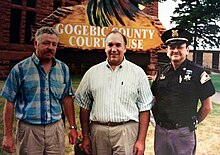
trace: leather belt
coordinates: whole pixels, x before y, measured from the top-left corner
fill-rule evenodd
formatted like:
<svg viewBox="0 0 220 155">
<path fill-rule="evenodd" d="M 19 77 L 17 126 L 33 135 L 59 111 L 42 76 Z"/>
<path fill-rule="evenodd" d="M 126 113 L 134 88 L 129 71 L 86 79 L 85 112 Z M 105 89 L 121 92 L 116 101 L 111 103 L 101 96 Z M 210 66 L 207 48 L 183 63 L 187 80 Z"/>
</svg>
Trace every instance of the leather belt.
<svg viewBox="0 0 220 155">
<path fill-rule="evenodd" d="M 177 123 L 165 122 L 157 122 L 157 124 L 161 127 L 172 130 L 177 129 L 184 127 L 191 127 L 187 124 L 181 124 Z"/>
<path fill-rule="evenodd" d="M 125 124 L 129 122 L 130 122 L 132 121 L 118 122 L 102 122 L 96 121 L 92 121 L 92 123 L 101 125 L 112 126 L 116 126 Z"/>
</svg>

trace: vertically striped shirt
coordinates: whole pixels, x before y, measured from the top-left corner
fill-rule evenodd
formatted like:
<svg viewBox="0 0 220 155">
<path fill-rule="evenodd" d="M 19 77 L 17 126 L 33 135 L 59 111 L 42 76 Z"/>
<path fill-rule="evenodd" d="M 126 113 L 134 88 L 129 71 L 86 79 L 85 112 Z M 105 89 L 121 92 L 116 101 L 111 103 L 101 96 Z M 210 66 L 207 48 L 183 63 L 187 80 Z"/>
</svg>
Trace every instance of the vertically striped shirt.
<svg viewBox="0 0 220 155">
<path fill-rule="evenodd" d="M 149 83 L 146 75 L 144 71 L 138 66 L 126 60 L 124 60 L 121 65 L 120 65 L 113 71 L 107 61 L 101 63 L 94 66 L 87 71 L 82 79 L 78 88 L 75 94 L 76 103 L 81 107 L 90 110 L 90 121 L 113 122 L 120 122 L 132 120 L 139 122 L 139 112 L 143 111 L 150 110 L 153 104 L 153 97 L 151 92 Z"/>
<path fill-rule="evenodd" d="M 48 124 L 60 120 L 62 112 L 61 105 L 60 101 L 67 95 L 74 95 L 71 83 L 68 66 L 62 62 L 56 59 L 53 59 L 53 65 L 49 73 L 46 74 L 40 61 L 34 53 L 32 56 L 20 62 L 13 67 L 6 81 L 2 91 L 0 94 L 10 102 L 14 103 L 15 109 L 16 118 L 32 124 Z"/>
</svg>

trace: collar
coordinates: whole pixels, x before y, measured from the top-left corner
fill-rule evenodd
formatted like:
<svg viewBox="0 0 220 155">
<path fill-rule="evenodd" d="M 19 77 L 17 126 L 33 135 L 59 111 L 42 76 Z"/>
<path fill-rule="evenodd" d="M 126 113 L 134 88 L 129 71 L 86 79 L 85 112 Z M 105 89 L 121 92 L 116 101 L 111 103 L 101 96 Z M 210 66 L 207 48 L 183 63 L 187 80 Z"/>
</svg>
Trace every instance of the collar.
<svg viewBox="0 0 220 155">
<path fill-rule="evenodd" d="M 120 69 L 123 67 L 124 67 L 127 61 L 125 57 L 124 58 L 121 64 L 116 67 Z M 108 68 L 112 68 L 111 67 L 107 59 L 106 59 L 105 63 Z"/>
<path fill-rule="evenodd" d="M 185 69 L 183 68 L 187 69 L 185 68 L 189 65 L 187 65 L 189 61 L 188 59 L 185 59 L 183 63 L 177 68 L 177 71 L 181 71 Z"/>
<path fill-rule="evenodd" d="M 31 57 L 31 58 L 36 65 L 41 65 L 42 63 L 36 55 L 34 52 Z M 52 58 L 52 67 L 56 65 L 56 59 L 54 58 Z"/>
<path fill-rule="evenodd" d="M 183 63 L 182 63 L 175 71 L 171 62 L 167 65 L 165 67 L 162 72 L 163 75 L 168 73 L 171 72 L 175 72 L 173 71 L 178 72 L 183 70 L 187 70 L 186 69 L 188 65 L 189 61 L 188 59 L 185 59 Z"/>
<path fill-rule="evenodd" d="M 34 52 L 31 57 L 31 58 L 36 65 L 40 65 L 41 64 L 39 59 Z"/>
</svg>

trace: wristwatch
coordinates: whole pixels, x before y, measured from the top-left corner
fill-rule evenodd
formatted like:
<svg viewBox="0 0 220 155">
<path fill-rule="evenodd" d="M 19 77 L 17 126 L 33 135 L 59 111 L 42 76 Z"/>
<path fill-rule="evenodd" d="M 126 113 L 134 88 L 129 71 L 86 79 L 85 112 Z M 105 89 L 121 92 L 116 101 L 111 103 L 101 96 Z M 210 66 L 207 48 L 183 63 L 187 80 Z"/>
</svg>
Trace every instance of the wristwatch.
<svg viewBox="0 0 220 155">
<path fill-rule="evenodd" d="M 69 126 L 69 129 L 77 129 L 77 126 L 75 125 L 73 126 Z"/>
</svg>

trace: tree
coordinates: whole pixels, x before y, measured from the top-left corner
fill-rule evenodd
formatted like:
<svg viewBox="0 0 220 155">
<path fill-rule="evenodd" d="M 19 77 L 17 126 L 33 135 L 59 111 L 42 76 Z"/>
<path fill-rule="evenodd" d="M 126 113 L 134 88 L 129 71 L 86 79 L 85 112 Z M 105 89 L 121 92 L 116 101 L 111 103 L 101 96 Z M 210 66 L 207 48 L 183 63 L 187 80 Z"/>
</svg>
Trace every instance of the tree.
<svg viewBox="0 0 220 155">
<path fill-rule="evenodd" d="M 220 1 L 218 0 L 182 0 L 182 1 L 175 10 L 173 13 L 179 15 L 177 16 L 173 16 L 170 20 L 178 26 L 176 27 L 184 28 L 188 30 L 192 33 L 194 34 L 194 50 L 196 50 L 200 45 L 204 48 L 211 47 L 215 47 L 219 48 L 220 38 L 220 26 L 216 23 L 219 21 L 220 17 Z"/>
<path fill-rule="evenodd" d="M 220 46 L 220 24 L 219 26 L 217 22 L 220 20 L 220 1 L 218 0 L 181 0 L 181 2 L 175 10 L 174 13 L 176 15 L 171 18 L 172 23 L 176 23 L 177 27 L 183 28 L 189 30 L 193 35 L 194 33 L 194 50 L 198 49 L 196 48 L 201 46 L 204 48 L 211 47 L 215 47 L 219 48 Z M 143 4 L 151 3 L 152 2 L 156 0 L 142 0 Z M 167 0 L 158 0 L 158 2 L 164 2 Z M 176 0 L 172 0 L 175 1 L 176 3 Z"/>
</svg>

